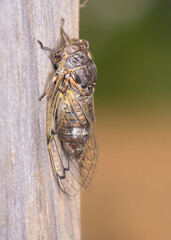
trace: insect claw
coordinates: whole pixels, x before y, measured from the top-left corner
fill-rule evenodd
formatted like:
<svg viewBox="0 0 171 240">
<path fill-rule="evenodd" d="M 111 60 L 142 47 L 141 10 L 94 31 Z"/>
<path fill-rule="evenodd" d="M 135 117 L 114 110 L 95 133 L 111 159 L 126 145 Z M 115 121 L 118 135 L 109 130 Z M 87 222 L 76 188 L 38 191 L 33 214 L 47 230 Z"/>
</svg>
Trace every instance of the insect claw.
<svg viewBox="0 0 171 240">
<path fill-rule="evenodd" d="M 43 93 L 39 98 L 39 101 L 41 101 L 46 94 L 47 93 Z"/>
<path fill-rule="evenodd" d="M 37 40 L 37 41 L 40 46 L 42 50 L 43 46 L 43 45 L 41 41 L 39 40 Z"/>
<path fill-rule="evenodd" d="M 65 22 L 64 18 L 61 18 L 61 28 L 63 28 Z"/>
</svg>

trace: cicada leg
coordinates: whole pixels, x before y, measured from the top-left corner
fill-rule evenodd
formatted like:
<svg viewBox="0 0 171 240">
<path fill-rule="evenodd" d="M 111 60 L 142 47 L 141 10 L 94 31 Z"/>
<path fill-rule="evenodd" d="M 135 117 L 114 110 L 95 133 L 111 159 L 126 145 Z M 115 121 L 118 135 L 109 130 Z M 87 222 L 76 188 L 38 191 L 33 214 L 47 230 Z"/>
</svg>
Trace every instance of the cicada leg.
<svg viewBox="0 0 171 240">
<path fill-rule="evenodd" d="M 70 41 L 70 39 L 68 35 L 66 33 L 63 28 L 65 21 L 62 17 L 61 21 L 61 25 L 60 30 L 61 34 L 65 41 L 66 43 L 66 41 Z"/>
<path fill-rule="evenodd" d="M 54 84 L 57 80 L 58 79 L 58 75 L 56 72 L 53 76 L 52 80 L 50 82 L 47 86 L 44 91 L 39 98 L 40 102 L 41 101 L 43 97 L 49 93 L 52 89 L 54 85 Z"/>
<path fill-rule="evenodd" d="M 39 44 L 41 48 L 41 49 L 49 51 L 54 52 L 57 54 L 61 53 L 60 52 L 60 50 L 54 49 L 52 49 L 48 47 L 44 46 L 40 40 L 37 40 L 37 41 Z"/>
<path fill-rule="evenodd" d="M 56 49 L 52 49 L 43 45 L 41 41 L 38 40 L 37 42 L 38 42 L 41 48 L 42 49 L 48 51 L 53 52 L 53 55 L 49 57 L 53 64 L 57 64 L 61 59 L 60 50 Z"/>
<path fill-rule="evenodd" d="M 86 5 L 88 2 L 88 0 L 85 0 L 81 5 L 80 3 L 79 7 L 82 8 L 86 7 Z"/>
</svg>

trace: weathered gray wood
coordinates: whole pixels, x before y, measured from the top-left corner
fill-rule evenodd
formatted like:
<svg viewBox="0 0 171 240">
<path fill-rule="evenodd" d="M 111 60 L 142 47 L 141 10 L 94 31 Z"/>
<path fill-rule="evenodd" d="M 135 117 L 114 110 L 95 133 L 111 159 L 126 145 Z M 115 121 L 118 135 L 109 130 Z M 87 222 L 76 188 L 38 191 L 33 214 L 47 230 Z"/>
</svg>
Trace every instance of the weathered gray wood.
<svg viewBox="0 0 171 240">
<path fill-rule="evenodd" d="M 65 24 L 64 28 L 70 37 L 78 37 L 78 21 L 79 15 L 78 0 L 0 0 L 0 7 L 0 101 L 0 167 L 1 171 L 0 178 L 0 240 L 19 240 L 58 239 L 62 240 L 73 239 L 80 239 L 80 201 L 79 196 L 75 197 L 68 197 L 60 192 L 55 180 L 51 167 L 47 150 L 45 132 L 46 110 L 46 98 L 39 102 L 38 98 L 44 89 L 45 83 L 53 74 L 53 68 L 50 61 L 37 43 L 38 38 L 47 46 L 55 48 L 60 46 L 61 37 L 59 31 L 61 18 L 65 18 Z"/>
</svg>

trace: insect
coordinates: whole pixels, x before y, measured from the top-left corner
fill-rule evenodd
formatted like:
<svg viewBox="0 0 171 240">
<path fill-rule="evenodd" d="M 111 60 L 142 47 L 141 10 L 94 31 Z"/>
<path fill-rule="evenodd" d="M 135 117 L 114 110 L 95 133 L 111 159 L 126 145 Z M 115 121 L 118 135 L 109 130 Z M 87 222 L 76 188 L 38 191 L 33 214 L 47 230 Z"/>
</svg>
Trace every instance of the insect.
<svg viewBox="0 0 171 240">
<path fill-rule="evenodd" d="M 96 84 L 97 76 L 97 70 L 92 55 L 89 50 L 89 45 L 88 41 L 74 38 L 70 39 L 63 29 L 64 19 L 62 19 L 60 31 L 65 43 L 59 50 L 51 49 L 44 46 L 39 40 L 38 42 L 43 50 L 47 50 L 51 52 L 51 62 L 55 65 L 56 69 L 52 79 L 45 89 L 39 100 L 41 100 L 46 94 L 48 98 L 47 105 L 47 118 L 46 129 L 47 145 L 52 167 L 58 184 L 61 190 L 68 195 L 74 196 L 81 190 L 87 190 L 95 169 L 97 158 L 97 148 L 95 132 L 95 123 L 94 100 L 93 96 Z"/>
</svg>

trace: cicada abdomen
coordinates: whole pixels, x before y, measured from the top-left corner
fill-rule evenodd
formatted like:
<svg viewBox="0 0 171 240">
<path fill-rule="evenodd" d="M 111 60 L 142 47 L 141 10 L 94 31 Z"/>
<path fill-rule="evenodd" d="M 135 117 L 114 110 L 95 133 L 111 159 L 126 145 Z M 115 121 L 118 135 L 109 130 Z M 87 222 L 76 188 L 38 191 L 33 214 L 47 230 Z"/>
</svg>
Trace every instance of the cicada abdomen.
<svg viewBox="0 0 171 240">
<path fill-rule="evenodd" d="M 47 93 L 49 97 L 47 120 L 47 142 L 50 158 L 56 179 L 61 190 L 65 193 L 72 196 L 76 195 L 81 189 L 86 190 L 88 187 L 93 175 L 95 169 L 97 157 L 97 148 L 95 134 L 95 124 L 94 101 L 94 96 L 93 98 L 97 77 L 97 70 L 92 55 L 89 50 L 89 45 L 86 40 L 76 39 L 70 39 L 61 26 L 61 33 L 64 38 L 65 43 L 60 50 L 53 50 L 43 46 L 39 40 L 39 43 L 43 49 L 52 51 L 53 53 L 51 59 L 53 64 L 55 64 L 57 69 L 51 81 L 40 98 L 40 101 Z"/>
</svg>

